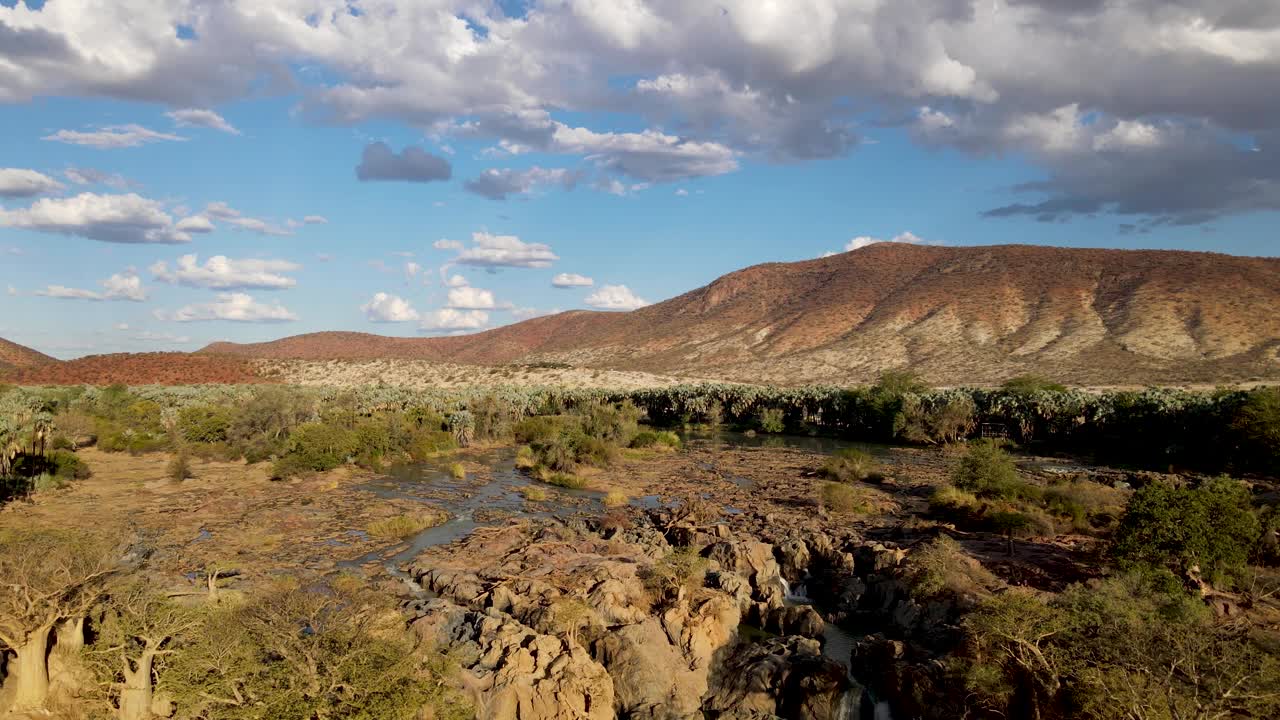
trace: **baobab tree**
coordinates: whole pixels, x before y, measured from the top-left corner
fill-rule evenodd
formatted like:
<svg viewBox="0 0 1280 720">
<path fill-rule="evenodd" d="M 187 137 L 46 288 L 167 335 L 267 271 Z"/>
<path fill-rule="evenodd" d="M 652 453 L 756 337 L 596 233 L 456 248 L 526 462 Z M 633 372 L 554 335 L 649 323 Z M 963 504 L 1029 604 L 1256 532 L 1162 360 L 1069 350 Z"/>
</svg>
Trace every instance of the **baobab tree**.
<svg viewBox="0 0 1280 720">
<path fill-rule="evenodd" d="M 96 535 L 64 529 L 30 527 L 26 528 L 0 528 L 0 644 L 16 655 L 9 667 L 16 687 L 12 705 L 13 710 L 44 709 L 49 693 L 48 651 L 54 638 L 63 646 L 75 648 L 83 645 L 83 619 L 103 594 L 107 581 L 120 566 L 123 548 L 108 535 Z"/>
<path fill-rule="evenodd" d="M 89 654 L 101 678 L 106 678 L 113 707 L 121 720 L 147 720 L 153 716 L 152 707 L 157 680 L 163 673 L 167 658 L 179 648 L 183 640 L 197 633 L 206 615 L 201 609 L 185 607 L 151 590 L 144 581 L 133 577 L 127 581 L 113 584 L 109 591 L 106 611 L 97 629 L 97 636 Z"/>
</svg>

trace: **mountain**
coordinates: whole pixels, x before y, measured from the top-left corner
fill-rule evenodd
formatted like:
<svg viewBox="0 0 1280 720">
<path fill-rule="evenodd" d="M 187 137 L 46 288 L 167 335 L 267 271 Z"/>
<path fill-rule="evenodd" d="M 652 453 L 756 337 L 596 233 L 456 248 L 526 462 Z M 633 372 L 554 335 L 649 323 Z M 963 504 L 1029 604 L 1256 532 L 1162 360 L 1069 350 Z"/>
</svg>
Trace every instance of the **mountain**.
<svg viewBox="0 0 1280 720">
<path fill-rule="evenodd" d="M 783 383 L 866 381 L 888 368 L 910 367 L 937 383 L 989 383 L 1031 371 L 1074 383 L 1212 382 L 1280 376 L 1280 259 L 1173 251 L 1134 251 L 1023 246 L 946 247 L 883 243 L 821 259 L 758 265 L 725 275 L 707 286 L 629 313 L 575 311 L 530 320 L 478 334 L 437 338 L 395 338 L 344 332 L 317 333 L 257 344 L 214 343 L 200 353 L 258 358 L 335 359 L 405 358 L 468 363 L 555 361 L 577 365 Z"/>
<path fill-rule="evenodd" d="M 0 371 L 16 369 L 29 368 L 58 362 L 56 359 L 32 349 L 0 338 Z"/>
</svg>

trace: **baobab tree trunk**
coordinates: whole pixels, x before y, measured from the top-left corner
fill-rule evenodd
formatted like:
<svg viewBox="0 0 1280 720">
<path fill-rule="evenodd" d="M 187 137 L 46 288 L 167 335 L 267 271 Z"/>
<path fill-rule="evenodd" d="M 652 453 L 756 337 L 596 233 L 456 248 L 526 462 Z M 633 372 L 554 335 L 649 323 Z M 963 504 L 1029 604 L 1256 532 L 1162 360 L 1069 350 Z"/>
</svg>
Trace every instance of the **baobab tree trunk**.
<svg viewBox="0 0 1280 720">
<path fill-rule="evenodd" d="M 56 644 L 59 650 L 76 653 L 84 647 L 84 627 L 85 619 L 81 617 L 66 620 L 58 624 L 56 632 Z"/>
<path fill-rule="evenodd" d="M 125 682 L 121 690 L 119 713 L 120 720 L 149 720 L 153 717 L 151 711 L 153 699 L 152 670 L 155 650 L 147 648 L 138 660 L 135 669 L 130 670 L 127 666 L 124 670 Z"/>
<path fill-rule="evenodd" d="M 16 692 L 13 705 L 15 710 L 33 710 L 44 709 L 49 693 L 49 677 L 47 659 L 51 626 L 44 626 L 26 635 L 24 644 L 17 648 L 14 669 L 16 676 Z"/>
</svg>

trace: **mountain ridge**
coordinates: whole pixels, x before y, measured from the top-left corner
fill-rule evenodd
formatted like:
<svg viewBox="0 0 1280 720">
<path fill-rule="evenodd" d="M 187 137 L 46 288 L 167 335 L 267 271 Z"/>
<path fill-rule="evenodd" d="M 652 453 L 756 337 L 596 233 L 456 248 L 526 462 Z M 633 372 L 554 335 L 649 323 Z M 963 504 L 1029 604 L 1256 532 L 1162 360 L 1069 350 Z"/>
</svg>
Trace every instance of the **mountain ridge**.
<svg viewBox="0 0 1280 720">
<path fill-rule="evenodd" d="M 1078 383 L 1211 382 L 1280 376 L 1280 259 L 1184 251 L 1085 249 L 1022 245 L 948 247 L 879 243 L 858 250 L 810 260 L 767 263 L 740 269 L 669 300 L 626 313 L 574 310 L 468 335 L 427 338 L 401 338 L 350 332 L 310 333 L 259 344 L 213 343 L 198 353 L 261 359 L 404 359 L 480 364 L 551 361 L 585 366 L 707 376 L 758 382 L 862 382 L 889 368 L 910 367 L 936 383 L 991 382 L 1026 372 L 1040 372 Z"/>
</svg>

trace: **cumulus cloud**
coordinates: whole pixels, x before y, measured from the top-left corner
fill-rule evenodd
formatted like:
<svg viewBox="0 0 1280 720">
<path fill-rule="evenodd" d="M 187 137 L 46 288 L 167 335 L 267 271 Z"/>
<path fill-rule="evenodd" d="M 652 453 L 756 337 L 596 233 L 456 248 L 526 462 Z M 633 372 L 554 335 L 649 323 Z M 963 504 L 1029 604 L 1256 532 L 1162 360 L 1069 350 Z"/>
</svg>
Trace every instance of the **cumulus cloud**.
<svg viewBox="0 0 1280 720">
<path fill-rule="evenodd" d="M 14 168 L 0 168 L 0 197 L 19 198 L 25 198 L 58 191 L 65 187 L 61 183 L 48 176 L 34 170 Z"/>
<path fill-rule="evenodd" d="M 516 236 L 510 235 L 495 235 L 485 232 L 474 232 L 472 236 L 472 246 L 462 246 L 453 262 L 460 264 L 493 268 L 500 267 L 544 268 L 559 259 L 548 245 L 537 243 L 525 243 Z"/>
<path fill-rule="evenodd" d="M 240 131 L 234 127 L 216 112 L 205 109 L 181 109 L 165 113 L 178 127 L 197 127 L 213 129 L 229 134 L 240 135 Z"/>
<path fill-rule="evenodd" d="M 375 142 L 369 144 L 364 148 L 361 161 L 355 170 L 357 178 L 362 181 L 399 181 L 420 183 L 449 180 L 452 175 L 452 166 L 448 160 L 431 154 L 416 146 L 405 147 L 400 153 L 395 153 L 385 142 Z"/>
<path fill-rule="evenodd" d="M 563 168 L 543 168 L 535 166 L 526 170 L 498 169 L 487 169 L 477 177 L 466 182 L 464 186 L 466 190 L 493 200 L 504 200 L 513 195 L 529 195 L 539 186 L 558 185 L 566 189 L 571 189 L 577 184 L 579 174 Z"/>
<path fill-rule="evenodd" d="M 586 297 L 585 302 L 588 306 L 606 310 L 621 310 L 628 311 L 637 309 L 652 304 L 632 292 L 626 285 L 604 285 Z"/>
<path fill-rule="evenodd" d="M 483 329 L 489 322 L 489 314 L 482 310 L 461 310 L 450 308 L 445 308 L 426 313 L 422 316 L 419 328 L 426 332 L 455 331 L 466 331 Z"/>
<path fill-rule="evenodd" d="M 320 224 L 327 224 L 328 220 L 326 217 L 318 215 L 307 215 L 302 219 L 303 224 L 311 225 Z"/>
<path fill-rule="evenodd" d="M 433 242 L 433 247 L 438 250 L 462 250 L 464 246 L 462 242 L 448 239 L 440 239 Z"/>
<path fill-rule="evenodd" d="M 161 282 L 195 288 L 225 290 L 252 289 L 286 289 L 296 286 L 296 280 L 283 274 L 300 269 L 298 264 L 284 260 L 258 259 L 234 259 L 220 255 L 209 257 L 202 266 L 196 254 L 187 254 L 178 258 L 171 269 L 166 261 L 158 261 L 149 267 L 150 272 Z"/>
<path fill-rule="evenodd" d="M 135 272 L 116 273 L 101 282 L 102 291 L 94 291 L 57 285 L 48 285 L 43 289 L 35 291 L 35 295 L 65 299 L 77 299 L 99 301 L 121 300 L 139 302 L 145 301 L 148 296 L 141 283 L 141 279 Z"/>
<path fill-rule="evenodd" d="M 11 227 L 65 235 L 73 235 L 104 242 L 177 244 L 191 242 L 190 229 L 181 229 L 161 203 L 135 194 L 103 195 L 92 193 L 82 193 L 73 197 L 40 199 L 26 209 L 0 210 L 0 227 Z"/>
<path fill-rule="evenodd" d="M 43 137 L 43 140 L 90 147 L 98 149 L 115 149 L 136 147 L 151 143 L 169 141 L 186 141 L 184 137 L 157 131 L 135 124 L 108 126 L 90 131 L 61 130 Z"/>
<path fill-rule="evenodd" d="M 466 310 L 491 310 L 497 307 L 494 295 L 491 291 L 464 285 L 451 288 L 448 292 L 448 307 L 453 309 Z"/>
<path fill-rule="evenodd" d="M 455 288 L 463 287 L 469 285 L 469 281 L 464 277 L 458 274 L 454 274 L 443 281 L 446 287 Z"/>
<path fill-rule="evenodd" d="M 1280 14 L 1268 0 L 1129 0 L 1036 0 L 863 2 L 806 0 L 791 4 L 741 0 L 708 3 L 635 0 L 626 3 L 552 2 L 526 4 L 508 16 L 500 2 L 387 0 L 362 4 L 359 12 L 315 12 L 312 4 L 273 0 L 229 0 L 191 11 L 189 2 L 95 3 L 86 0 L 59 0 L 35 12 L 21 3 L 0 7 L 0 67 L 0 102 L 20 102 L 38 96 L 90 96 L 162 103 L 172 107 L 206 107 L 276 89 L 302 89 L 302 112 L 344 124 L 379 118 L 491 140 L 505 154 L 538 151 L 580 155 L 607 175 L 647 183 L 730 172 L 745 156 L 786 163 L 848 154 L 862 144 L 856 120 L 869 116 L 875 125 L 915 125 L 920 108 L 931 109 L 920 121 L 943 134 L 928 141 L 981 154 L 1016 153 L 1042 168 L 1048 180 L 1021 188 L 1028 200 L 997 212 L 1055 219 L 1101 211 L 1179 222 L 1280 207 L 1275 149 L 1280 137 L 1280 93 L 1260 91 L 1280 70 Z M 1036 122 L 1074 104 L 1081 124 L 1116 132 L 1081 143 Z M 587 118 L 598 112 L 624 113 L 636 133 L 569 127 L 550 117 L 552 110 Z M 1190 142 L 1150 145 L 1149 127 Z M 1170 171 L 1188 171 L 1189 187 L 1178 193 Z M 127 143 L 132 130 L 116 130 L 105 143 Z M 965 131 L 980 129 L 981 142 Z"/>
<path fill-rule="evenodd" d="M 397 296 L 382 292 L 377 292 L 370 301 L 360 307 L 370 321 L 382 323 L 405 322 L 417 320 L 419 315 L 409 302 Z"/>
<path fill-rule="evenodd" d="M 552 280 L 553 287 L 560 288 L 590 287 L 594 285 L 593 279 L 579 274 L 571 273 L 561 273 L 554 276 Z"/>
<path fill-rule="evenodd" d="M 278 302 L 266 303 L 259 303 L 246 293 L 219 293 L 214 302 L 187 305 L 171 313 L 157 310 L 156 315 L 159 319 L 181 322 L 212 321 L 218 320 L 251 323 L 271 323 L 297 321 L 297 316 Z"/>
</svg>

